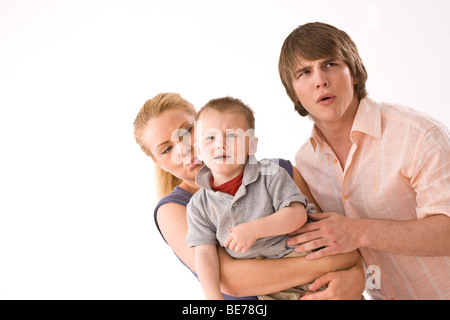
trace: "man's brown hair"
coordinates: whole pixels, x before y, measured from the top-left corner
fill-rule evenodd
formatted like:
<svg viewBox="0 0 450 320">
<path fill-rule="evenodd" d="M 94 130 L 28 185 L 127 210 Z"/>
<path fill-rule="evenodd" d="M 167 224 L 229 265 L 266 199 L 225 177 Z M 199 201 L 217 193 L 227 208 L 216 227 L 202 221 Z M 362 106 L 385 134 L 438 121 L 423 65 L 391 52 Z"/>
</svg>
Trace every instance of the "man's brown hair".
<svg viewBox="0 0 450 320">
<path fill-rule="evenodd" d="M 279 75 L 288 95 L 294 104 L 296 111 L 302 116 L 308 115 L 308 111 L 301 105 L 293 87 L 292 82 L 299 59 L 315 60 L 331 58 L 343 61 L 348 65 L 352 77 L 356 82 L 354 89 L 360 99 L 364 98 L 367 94 L 365 86 L 367 78 L 367 72 L 360 57 L 356 46 L 352 39 L 344 31 L 340 30 L 333 26 L 318 22 L 302 25 L 296 28 L 285 40 L 282 47 L 279 60 Z"/>
</svg>

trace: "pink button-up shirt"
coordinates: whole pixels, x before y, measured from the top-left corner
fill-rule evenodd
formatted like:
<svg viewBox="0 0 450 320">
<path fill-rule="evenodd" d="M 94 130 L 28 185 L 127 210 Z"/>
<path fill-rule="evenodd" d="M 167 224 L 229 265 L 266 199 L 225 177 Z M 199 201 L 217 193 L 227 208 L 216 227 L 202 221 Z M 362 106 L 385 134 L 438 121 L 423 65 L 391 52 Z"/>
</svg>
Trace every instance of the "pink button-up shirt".
<svg viewBox="0 0 450 320">
<path fill-rule="evenodd" d="M 296 166 L 308 184 L 315 199 L 324 212 L 337 212 L 354 219 L 373 219 L 406 220 L 419 219 L 435 214 L 444 214 L 450 217 L 450 132 L 444 125 L 424 114 L 403 106 L 376 102 L 369 98 L 363 98 L 360 103 L 353 125 L 350 137 L 353 144 L 343 171 L 336 156 L 323 137 L 319 129 L 315 125 L 311 136 L 299 150 L 296 155 Z M 366 267 L 380 273 L 371 279 L 366 291 L 375 299 L 450 299 L 450 256 L 430 257 L 408 256 L 384 252 L 368 248 L 360 248 Z"/>
</svg>

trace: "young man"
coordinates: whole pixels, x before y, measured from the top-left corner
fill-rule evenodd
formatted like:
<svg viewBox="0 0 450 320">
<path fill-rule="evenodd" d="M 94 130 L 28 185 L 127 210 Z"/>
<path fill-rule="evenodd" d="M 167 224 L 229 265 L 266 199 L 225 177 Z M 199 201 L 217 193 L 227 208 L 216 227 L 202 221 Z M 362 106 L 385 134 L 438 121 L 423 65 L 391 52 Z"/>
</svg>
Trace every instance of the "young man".
<svg viewBox="0 0 450 320">
<path fill-rule="evenodd" d="M 295 29 L 285 40 L 280 54 L 279 69 L 282 82 L 297 111 L 303 116 L 308 115 L 314 122 L 313 134 L 296 153 L 296 166 L 309 186 L 312 195 L 325 213 L 309 216 L 315 222 L 305 225 L 287 243 L 291 245 L 302 244 L 297 246 L 298 251 L 321 249 L 306 256 L 311 259 L 354 250 L 359 248 L 366 265 L 377 273 L 366 289 L 374 299 L 450 299 L 450 152 L 450 132 L 444 125 L 426 115 L 412 109 L 397 105 L 377 102 L 368 97 L 365 87 L 367 73 L 354 43 L 346 33 L 332 26 L 321 23 L 309 23 Z"/>
</svg>

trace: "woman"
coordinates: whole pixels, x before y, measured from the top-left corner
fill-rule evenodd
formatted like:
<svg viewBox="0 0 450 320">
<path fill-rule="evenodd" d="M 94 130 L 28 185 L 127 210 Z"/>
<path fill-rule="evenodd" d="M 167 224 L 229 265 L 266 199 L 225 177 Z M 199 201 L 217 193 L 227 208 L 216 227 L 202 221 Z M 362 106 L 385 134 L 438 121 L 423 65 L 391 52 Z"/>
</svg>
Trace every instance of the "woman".
<svg viewBox="0 0 450 320">
<path fill-rule="evenodd" d="M 134 132 L 136 140 L 146 154 L 152 158 L 156 165 L 156 172 L 158 183 L 158 190 L 162 198 L 155 209 L 155 222 L 161 234 L 177 256 L 191 271 L 195 273 L 194 248 L 188 248 L 185 240 L 187 231 L 186 206 L 190 198 L 198 189 L 195 183 L 195 176 L 202 165 L 196 158 L 193 151 L 195 108 L 178 94 L 170 93 L 162 93 L 147 101 L 141 109 L 134 123 Z M 317 278 L 310 290 L 314 290 L 328 283 L 328 289 L 303 298 L 332 299 L 359 299 L 364 288 L 364 275 L 361 261 L 354 252 L 313 261 L 309 261 L 304 258 L 249 260 L 234 260 L 219 246 L 221 278 L 221 288 L 226 299 L 235 299 L 241 297 L 254 300 L 256 295 L 267 294 L 312 281 Z M 290 172 L 302 192 L 314 203 L 308 188 L 299 173 L 288 161 L 280 160 L 280 165 Z"/>
</svg>

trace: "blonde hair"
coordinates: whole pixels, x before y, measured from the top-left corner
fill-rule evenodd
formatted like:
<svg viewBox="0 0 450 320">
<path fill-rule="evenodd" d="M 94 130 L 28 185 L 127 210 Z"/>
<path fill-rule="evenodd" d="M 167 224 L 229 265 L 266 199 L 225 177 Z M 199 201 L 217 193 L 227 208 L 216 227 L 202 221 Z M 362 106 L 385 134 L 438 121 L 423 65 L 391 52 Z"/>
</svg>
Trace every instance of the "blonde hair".
<svg viewBox="0 0 450 320">
<path fill-rule="evenodd" d="M 179 109 L 195 117 L 196 115 L 196 111 L 193 105 L 176 93 L 161 93 L 146 101 L 138 113 L 134 123 L 134 136 L 138 145 L 140 146 L 143 152 L 154 160 L 156 159 L 149 149 L 143 144 L 142 137 L 144 129 L 146 128 L 150 120 L 165 111 L 175 109 Z M 180 184 L 182 180 L 176 177 L 169 172 L 167 172 L 155 164 L 155 173 L 157 192 L 159 199 L 170 193 L 174 188 Z"/>
<path fill-rule="evenodd" d="M 299 58 L 310 60 L 317 60 L 327 58 L 332 58 L 344 61 L 348 66 L 351 72 L 353 79 L 357 81 L 354 88 L 360 100 L 368 94 L 366 90 L 365 85 L 368 75 L 355 44 L 348 34 L 343 31 L 325 23 L 315 22 L 302 25 L 295 29 L 285 40 L 282 47 L 279 60 L 279 72 L 282 83 L 296 110 L 301 116 L 305 116 L 309 113 L 298 100 L 292 84 L 296 66 Z"/>
</svg>

